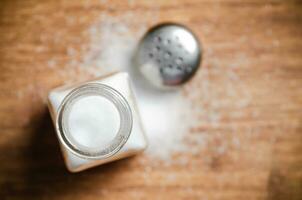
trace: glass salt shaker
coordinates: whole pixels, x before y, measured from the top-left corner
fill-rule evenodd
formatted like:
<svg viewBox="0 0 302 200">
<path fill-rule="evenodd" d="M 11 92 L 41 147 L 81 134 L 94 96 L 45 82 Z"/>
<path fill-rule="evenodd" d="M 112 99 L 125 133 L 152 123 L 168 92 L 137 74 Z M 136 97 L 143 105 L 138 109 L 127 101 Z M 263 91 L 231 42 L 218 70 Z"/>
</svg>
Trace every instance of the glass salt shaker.
<svg viewBox="0 0 302 200">
<path fill-rule="evenodd" d="M 70 86 L 65 86 L 52 90 L 49 94 L 49 108 L 51 116 L 56 128 L 56 132 L 67 168 L 72 172 L 78 172 L 94 166 L 99 165 L 136 154 L 144 150 L 147 146 L 147 142 L 141 122 L 129 78 L 127 73 L 121 72 L 92 81 L 81 84 Z"/>
</svg>

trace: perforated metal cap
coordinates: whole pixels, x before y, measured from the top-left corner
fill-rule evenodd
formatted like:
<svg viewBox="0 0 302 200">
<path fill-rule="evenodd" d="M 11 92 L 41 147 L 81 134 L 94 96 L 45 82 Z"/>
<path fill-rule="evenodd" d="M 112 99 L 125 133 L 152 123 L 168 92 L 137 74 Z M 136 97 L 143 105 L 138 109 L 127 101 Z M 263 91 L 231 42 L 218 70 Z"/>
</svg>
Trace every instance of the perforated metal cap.
<svg viewBox="0 0 302 200">
<path fill-rule="evenodd" d="M 168 23 L 164 23 L 154 27 L 149 30 L 142 39 L 138 47 L 138 50 L 136 54 L 136 62 L 141 72 L 150 82 L 159 87 L 163 88 L 177 86 L 183 84 L 191 78 L 199 67 L 201 60 L 201 48 L 197 38 L 189 29 L 181 25 Z"/>
</svg>

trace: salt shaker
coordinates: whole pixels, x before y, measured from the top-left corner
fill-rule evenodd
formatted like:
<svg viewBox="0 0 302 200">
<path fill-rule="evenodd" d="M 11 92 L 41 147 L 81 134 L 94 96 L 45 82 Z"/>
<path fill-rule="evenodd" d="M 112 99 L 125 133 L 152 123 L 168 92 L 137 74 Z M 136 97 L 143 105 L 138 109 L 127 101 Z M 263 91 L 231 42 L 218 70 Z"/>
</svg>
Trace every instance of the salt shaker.
<svg viewBox="0 0 302 200">
<path fill-rule="evenodd" d="M 56 132 L 67 168 L 72 172 L 78 172 L 94 166 L 99 165 L 136 154 L 142 151 L 147 147 L 147 143 L 143 128 L 140 119 L 134 93 L 131 88 L 131 84 L 127 73 L 122 72 L 110 75 L 96 80 L 70 86 L 65 86 L 52 90 L 49 94 L 49 108 L 53 122 L 56 128 Z"/>
</svg>

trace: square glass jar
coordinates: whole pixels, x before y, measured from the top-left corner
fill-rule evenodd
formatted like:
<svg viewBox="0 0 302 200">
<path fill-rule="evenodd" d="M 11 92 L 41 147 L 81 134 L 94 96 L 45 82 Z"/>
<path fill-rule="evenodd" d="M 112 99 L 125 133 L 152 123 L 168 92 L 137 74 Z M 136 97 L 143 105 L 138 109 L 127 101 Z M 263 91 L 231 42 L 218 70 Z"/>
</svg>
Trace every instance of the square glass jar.
<svg viewBox="0 0 302 200">
<path fill-rule="evenodd" d="M 135 96 L 132 90 L 128 74 L 124 72 L 120 72 L 100 78 L 96 80 L 70 86 L 65 86 L 54 89 L 49 94 L 48 101 L 48 105 L 53 122 L 56 128 L 56 132 L 64 158 L 65 163 L 69 171 L 76 172 L 89 168 L 133 155 L 143 151 L 147 146 L 147 142 L 140 118 L 136 102 Z M 100 142 L 106 138 L 107 133 L 112 135 L 111 130 L 114 130 L 114 135 L 108 138 L 106 143 Z M 99 123 L 96 116 L 92 116 L 96 113 L 101 114 Z M 88 128 L 93 133 L 86 134 L 84 128 Z M 98 105 L 93 103 L 96 100 L 101 100 Z M 90 99 L 91 103 L 82 103 Z M 116 119 L 117 123 L 111 123 Z M 106 112 L 103 116 L 102 111 Z M 105 132 L 101 133 L 102 131 L 104 128 Z"/>
</svg>

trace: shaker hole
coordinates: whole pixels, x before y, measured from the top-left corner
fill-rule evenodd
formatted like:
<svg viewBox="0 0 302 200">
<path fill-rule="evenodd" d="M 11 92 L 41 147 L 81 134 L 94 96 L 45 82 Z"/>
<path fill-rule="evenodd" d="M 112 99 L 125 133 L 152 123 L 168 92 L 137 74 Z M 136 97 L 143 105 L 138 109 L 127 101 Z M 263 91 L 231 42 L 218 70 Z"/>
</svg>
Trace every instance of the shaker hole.
<svg viewBox="0 0 302 200">
<path fill-rule="evenodd" d="M 164 70 L 162 66 L 160 69 L 160 73 L 163 74 Z"/>
<path fill-rule="evenodd" d="M 167 60 L 168 59 L 172 56 L 172 53 L 170 52 L 166 52 L 164 56 Z"/>
<path fill-rule="evenodd" d="M 178 57 L 175 62 L 177 62 L 175 63 L 179 65 L 182 64 L 183 60 L 183 58 L 182 57 Z"/>
<path fill-rule="evenodd" d="M 159 36 L 156 36 L 155 39 L 156 42 L 161 42 L 162 40 L 163 39 Z"/>
</svg>

